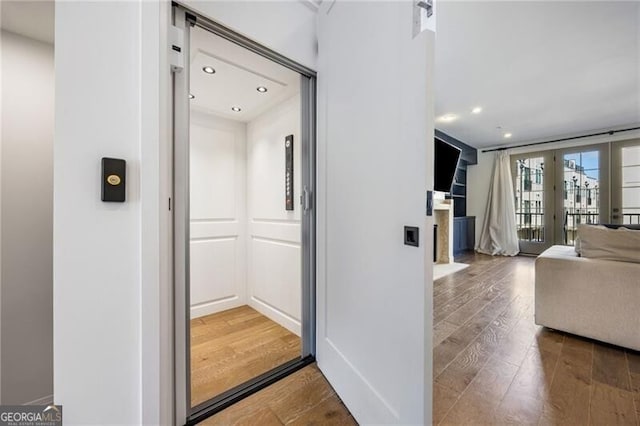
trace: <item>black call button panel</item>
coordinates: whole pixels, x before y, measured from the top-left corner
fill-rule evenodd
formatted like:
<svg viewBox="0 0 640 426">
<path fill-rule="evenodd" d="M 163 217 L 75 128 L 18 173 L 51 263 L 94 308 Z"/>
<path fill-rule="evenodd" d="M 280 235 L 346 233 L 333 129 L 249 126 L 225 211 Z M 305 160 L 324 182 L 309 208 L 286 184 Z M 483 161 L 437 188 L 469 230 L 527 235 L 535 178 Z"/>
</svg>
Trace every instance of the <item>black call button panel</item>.
<svg viewBox="0 0 640 426">
<path fill-rule="evenodd" d="M 294 178 L 293 141 L 293 135 L 288 135 L 285 139 L 285 207 L 287 211 L 294 211 Z"/>
<path fill-rule="evenodd" d="M 125 202 L 126 186 L 126 161 L 122 159 L 106 158 L 105 156 L 102 160 L 102 171 L 101 176 L 102 180 L 101 185 L 101 199 L 105 202 Z"/>
</svg>

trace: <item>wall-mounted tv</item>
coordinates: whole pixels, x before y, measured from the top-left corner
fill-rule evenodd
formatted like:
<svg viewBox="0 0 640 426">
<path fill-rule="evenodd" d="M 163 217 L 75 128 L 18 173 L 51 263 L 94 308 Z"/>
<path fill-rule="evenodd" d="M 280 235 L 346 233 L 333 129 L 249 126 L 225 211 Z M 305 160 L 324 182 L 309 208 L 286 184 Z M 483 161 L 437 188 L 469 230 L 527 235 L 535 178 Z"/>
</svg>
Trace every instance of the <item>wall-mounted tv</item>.
<svg viewBox="0 0 640 426">
<path fill-rule="evenodd" d="M 434 186 L 434 190 L 449 193 L 451 189 L 461 153 L 460 149 L 439 139 L 435 138 L 434 159 L 435 167 Z"/>
</svg>

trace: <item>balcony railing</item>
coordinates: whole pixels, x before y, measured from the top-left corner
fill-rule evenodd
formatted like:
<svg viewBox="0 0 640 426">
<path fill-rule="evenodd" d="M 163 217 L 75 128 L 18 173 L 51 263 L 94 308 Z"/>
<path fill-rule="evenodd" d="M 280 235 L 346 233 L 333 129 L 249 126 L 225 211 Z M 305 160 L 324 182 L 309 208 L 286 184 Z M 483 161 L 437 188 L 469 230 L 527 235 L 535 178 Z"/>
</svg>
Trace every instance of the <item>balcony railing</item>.
<svg viewBox="0 0 640 426">
<path fill-rule="evenodd" d="M 630 225 L 631 224 L 640 225 L 640 213 L 624 213 L 623 215 L 622 213 L 623 219 L 622 223 Z"/>
<path fill-rule="evenodd" d="M 523 241 L 540 242 L 544 241 L 544 213 L 535 213 L 517 212 L 516 215 L 517 231 L 519 240 Z"/>
<path fill-rule="evenodd" d="M 518 239 L 522 241 L 544 242 L 545 238 L 544 227 L 544 213 L 533 213 L 517 212 L 516 215 Z M 564 244 L 570 245 L 574 244 L 577 233 L 577 227 L 581 224 L 600 224 L 600 216 L 598 212 L 575 213 L 569 212 L 565 212 L 563 227 L 563 240 Z M 630 225 L 631 224 L 640 225 L 640 213 L 622 213 L 622 224 Z"/>
</svg>

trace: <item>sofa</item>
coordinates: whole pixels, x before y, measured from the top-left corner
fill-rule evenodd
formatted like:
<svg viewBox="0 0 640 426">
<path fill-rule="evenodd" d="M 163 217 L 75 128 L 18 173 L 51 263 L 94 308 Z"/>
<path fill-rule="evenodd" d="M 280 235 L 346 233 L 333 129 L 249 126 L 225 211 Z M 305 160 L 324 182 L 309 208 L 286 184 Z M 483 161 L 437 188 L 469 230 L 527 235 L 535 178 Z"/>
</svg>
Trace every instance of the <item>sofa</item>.
<svg viewBox="0 0 640 426">
<path fill-rule="evenodd" d="M 578 230 L 578 240 L 575 247 L 567 246 L 552 246 L 541 254 L 535 261 L 535 322 L 539 325 L 640 351 L 640 231 L 582 225 Z"/>
</svg>

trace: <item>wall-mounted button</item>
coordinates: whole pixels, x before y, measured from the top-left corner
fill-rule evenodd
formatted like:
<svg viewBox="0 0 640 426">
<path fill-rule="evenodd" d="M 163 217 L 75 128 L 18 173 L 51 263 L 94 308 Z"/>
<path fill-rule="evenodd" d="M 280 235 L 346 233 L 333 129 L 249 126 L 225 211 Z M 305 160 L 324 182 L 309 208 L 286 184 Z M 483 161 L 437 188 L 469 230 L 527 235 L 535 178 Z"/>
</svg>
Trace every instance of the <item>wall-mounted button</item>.
<svg viewBox="0 0 640 426">
<path fill-rule="evenodd" d="M 404 243 L 405 245 L 418 247 L 419 245 L 419 228 L 417 227 L 405 226 L 404 229 Z"/>
<path fill-rule="evenodd" d="M 126 161 L 122 159 L 108 158 L 104 157 L 101 162 L 102 168 L 101 197 L 102 201 L 109 202 L 124 202 L 126 193 Z"/>
<path fill-rule="evenodd" d="M 118 175 L 112 174 L 107 177 L 107 181 L 110 185 L 115 186 L 119 185 L 121 183 L 121 179 Z"/>
</svg>

